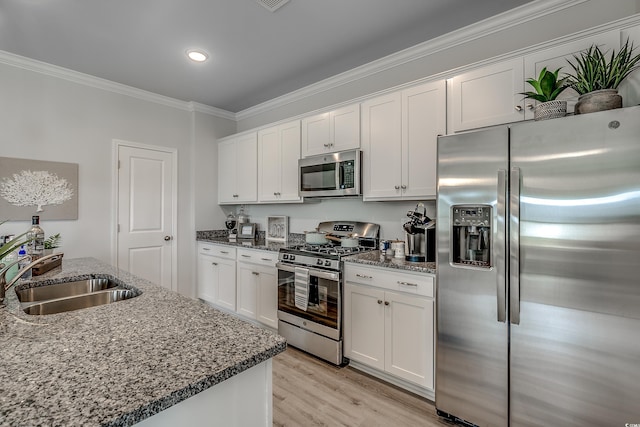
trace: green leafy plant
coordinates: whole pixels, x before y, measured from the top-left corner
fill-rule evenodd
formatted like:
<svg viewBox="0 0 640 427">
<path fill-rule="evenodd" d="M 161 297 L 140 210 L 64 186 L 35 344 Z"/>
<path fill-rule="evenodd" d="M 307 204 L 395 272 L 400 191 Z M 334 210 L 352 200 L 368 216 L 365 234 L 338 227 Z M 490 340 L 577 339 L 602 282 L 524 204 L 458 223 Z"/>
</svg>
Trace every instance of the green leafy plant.
<svg viewBox="0 0 640 427">
<path fill-rule="evenodd" d="M 537 80 L 532 78 L 525 81 L 534 88 L 535 92 L 530 91 L 521 93 L 526 98 L 534 99 L 540 102 L 546 102 L 555 100 L 560 93 L 570 86 L 567 82 L 568 77 L 558 79 L 558 74 L 561 68 L 559 68 L 553 72 L 549 71 L 545 67 L 541 71 Z"/>
<path fill-rule="evenodd" d="M 640 66 L 640 54 L 633 56 L 634 49 L 633 43 L 629 44 L 629 38 L 617 53 L 613 49 L 609 57 L 595 44 L 578 55 L 573 55 L 575 61 L 567 60 L 573 69 L 573 73 L 571 73 L 567 76 L 570 87 L 581 95 L 597 90 L 608 89 L 617 89 L 619 85 L 626 77 Z"/>
<path fill-rule="evenodd" d="M 46 239 L 45 238 L 44 244 L 44 248 L 47 249 L 51 249 L 59 247 L 60 245 L 61 236 L 60 233 L 56 233 L 58 234 L 52 235 Z"/>
</svg>

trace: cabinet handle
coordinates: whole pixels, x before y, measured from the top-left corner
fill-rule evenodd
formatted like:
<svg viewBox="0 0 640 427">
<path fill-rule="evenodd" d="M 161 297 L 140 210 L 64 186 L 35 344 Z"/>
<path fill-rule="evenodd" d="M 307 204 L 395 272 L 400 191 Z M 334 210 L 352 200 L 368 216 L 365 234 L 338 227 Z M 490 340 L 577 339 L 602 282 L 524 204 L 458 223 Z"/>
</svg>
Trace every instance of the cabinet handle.
<svg viewBox="0 0 640 427">
<path fill-rule="evenodd" d="M 534 105 L 532 104 L 526 104 L 526 108 L 529 110 L 533 110 L 534 109 Z"/>
<path fill-rule="evenodd" d="M 273 261 L 269 258 L 261 258 L 262 261 Z"/>
<path fill-rule="evenodd" d="M 210 263 L 214 266 L 217 266 L 219 264 L 215 262 Z"/>
<path fill-rule="evenodd" d="M 396 189 L 397 190 L 401 189 L 400 188 L 400 186 L 397 185 L 393 187 Z"/>
<path fill-rule="evenodd" d="M 382 304 L 384 302 L 382 300 L 378 299 L 377 302 L 378 304 Z"/>
<path fill-rule="evenodd" d="M 275 192 L 272 194 L 275 196 L 277 196 L 277 193 Z"/>
<path fill-rule="evenodd" d="M 358 277 L 366 279 L 370 279 L 374 278 L 372 276 L 364 275 L 357 273 L 356 272 L 356 277 Z"/>
<path fill-rule="evenodd" d="M 201 248 L 205 251 L 210 251 L 211 249 L 207 247 L 206 247 Z"/>
<path fill-rule="evenodd" d="M 251 256 L 249 256 L 251 255 L 241 254 L 241 256 L 247 258 L 251 258 Z"/>
<path fill-rule="evenodd" d="M 397 283 L 401 285 L 412 286 L 417 287 L 418 285 L 418 284 L 407 282 L 401 281 L 397 281 Z"/>
<path fill-rule="evenodd" d="M 253 275 L 257 276 L 260 274 L 257 272 L 252 272 Z"/>
<path fill-rule="evenodd" d="M 330 144 L 326 143 L 327 144 L 323 144 L 323 145 L 325 148 L 329 148 L 330 146 Z"/>
<path fill-rule="evenodd" d="M 385 301 L 384 304 L 385 306 L 389 306 L 391 304 L 387 301 Z"/>
<path fill-rule="evenodd" d="M 518 105 L 516 107 L 515 105 L 515 110 L 519 112 L 523 110 L 522 106 Z"/>
<path fill-rule="evenodd" d="M 404 190 L 406 190 L 407 186 L 405 185 L 401 185 L 401 188 Z"/>
</svg>

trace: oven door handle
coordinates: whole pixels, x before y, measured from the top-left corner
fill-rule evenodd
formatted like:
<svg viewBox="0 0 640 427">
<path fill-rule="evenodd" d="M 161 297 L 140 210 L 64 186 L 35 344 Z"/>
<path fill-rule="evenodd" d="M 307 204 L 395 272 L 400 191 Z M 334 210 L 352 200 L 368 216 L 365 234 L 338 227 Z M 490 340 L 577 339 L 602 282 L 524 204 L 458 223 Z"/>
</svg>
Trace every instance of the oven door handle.
<svg viewBox="0 0 640 427">
<path fill-rule="evenodd" d="M 316 277 L 329 280 L 337 281 L 340 279 L 339 272 L 332 272 L 311 268 L 303 267 L 309 269 L 309 276 Z M 293 265 L 277 262 L 275 267 L 279 270 L 295 273 L 295 266 Z"/>
</svg>

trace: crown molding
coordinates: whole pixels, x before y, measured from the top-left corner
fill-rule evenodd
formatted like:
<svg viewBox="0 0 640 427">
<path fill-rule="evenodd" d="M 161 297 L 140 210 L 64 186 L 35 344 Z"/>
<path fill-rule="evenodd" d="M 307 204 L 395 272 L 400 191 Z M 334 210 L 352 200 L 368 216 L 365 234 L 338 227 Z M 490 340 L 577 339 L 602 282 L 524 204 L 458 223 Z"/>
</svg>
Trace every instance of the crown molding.
<svg viewBox="0 0 640 427">
<path fill-rule="evenodd" d="M 588 1 L 590 0 L 536 0 L 521 6 L 451 32 L 355 68 L 320 81 L 236 113 L 236 120 L 242 120 L 308 97 L 398 66 L 403 64 L 489 35 Z"/>
<path fill-rule="evenodd" d="M 169 107 L 191 112 L 196 111 L 228 119 L 236 120 L 236 115 L 228 111 L 192 102 L 187 102 L 129 86 L 104 79 L 47 63 L 0 50 L 0 63 L 79 84 L 123 95 Z"/>
</svg>

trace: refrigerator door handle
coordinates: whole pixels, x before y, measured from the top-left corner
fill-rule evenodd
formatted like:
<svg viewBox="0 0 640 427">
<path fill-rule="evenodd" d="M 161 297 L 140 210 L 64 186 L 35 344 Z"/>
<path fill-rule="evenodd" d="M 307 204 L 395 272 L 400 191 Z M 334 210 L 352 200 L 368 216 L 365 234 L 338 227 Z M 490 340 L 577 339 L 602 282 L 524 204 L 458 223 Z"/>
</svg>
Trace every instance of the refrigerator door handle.
<svg viewBox="0 0 640 427">
<path fill-rule="evenodd" d="M 497 322 L 506 322 L 506 253 L 506 243 L 505 239 L 506 229 L 506 206 L 507 184 L 507 170 L 498 170 L 497 183 L 497 217 L 496 238 L 494 246 L 495 250 L 495 259 L 497 290 Z"/>
<path fill-rule="evenodd" d="M 521 181 L 521 173 L 519 167 L 512 167 L 510 175 L 510 197 L 509 236 L 510 244 L 509 257 L 510 261 L 509 270 L 510 287 L 509 291 L 510 299 L 510 322 L 517 325 L 520 324 L 520 283 L 519 285 L 520 274 L 519 270 L 520 264 L 520 246 L 519 242 L 520 234 L 520 203 Z"/>
</svg>

